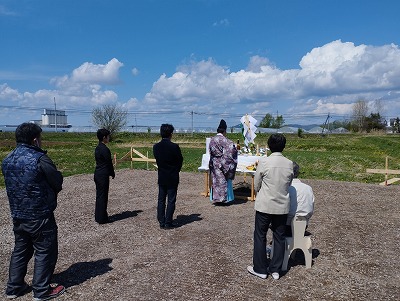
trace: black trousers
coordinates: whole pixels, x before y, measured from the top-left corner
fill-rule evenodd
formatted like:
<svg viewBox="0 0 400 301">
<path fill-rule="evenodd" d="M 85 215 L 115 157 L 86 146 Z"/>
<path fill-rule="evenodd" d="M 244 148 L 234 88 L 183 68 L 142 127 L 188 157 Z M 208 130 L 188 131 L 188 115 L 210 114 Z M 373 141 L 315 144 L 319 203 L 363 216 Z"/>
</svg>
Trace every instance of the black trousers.
<svg viewBox="0 0 400 301">
<path fill-rule="evenodd" d="M 109 175 L 98 174 L 94 173 L 94 179 L 96 187 L 96 192 L 95 215 L 95 221 L 98 223 L 107 223 L 108 221 L 108 217 L 107 208 L 108 202 L 109 186 L 110 182 Z"/>
<path fill-rule="evenodd" d="M 173 219 L 173 213 L 174 215 L 177 193 L 177 187 L 170 187 L 162 185 L 159 185 L 158 201 L 157 212 L 157 218 L 161 226 L 163 226 L 166 224 L 171 224 Z M 166 200 L 168 197 L 167 206 L 166 204 Z"/>
<path fill-rule="evenodd" d="M 9 277 L 6 290 L 7 295 L 19 294 L 25 283 L 25 278 L 27 271 L 27 265 L 34 254 L 34 271 L 32 283 L 32 288 L 34 293 L 34 297 L 39 298 L 46 294 L 50 287 L 51 279 L 53 275 L 58 256 L 58 231 L 54 216 L 52 215 L 48 218 L 37 220 L 13 220 L 13 228 L 15 239 L 15 245 L 11 257 L 9 268 Z"/>
<path fill-rule="evenodd" d="M 266 253 L 266 237 L 268 229 L 270 225 L 273 232 L 273 245 L 274 247 L 273 256 L 270 261 L 269 268 L 270 273 L 276 272 L 280 271 L 283 263 L 285 247 L 285 234 L 287 214 L 281 215 L 268 214 L 256 211 L 255 220 L 254 240 L 253 259 L 254 271 L 258 273 L 267 274 L 267 269 L 268 267 Z"/>
</svg>

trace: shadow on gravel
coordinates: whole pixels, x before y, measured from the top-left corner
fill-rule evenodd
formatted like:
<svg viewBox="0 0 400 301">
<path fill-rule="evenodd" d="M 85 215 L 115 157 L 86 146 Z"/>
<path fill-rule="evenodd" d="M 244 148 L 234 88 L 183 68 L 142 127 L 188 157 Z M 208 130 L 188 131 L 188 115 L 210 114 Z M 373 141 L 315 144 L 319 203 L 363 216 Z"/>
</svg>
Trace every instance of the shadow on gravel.
<svg viewBox="0 0 400 301">
<path fill-rule="evenodd" d="M 136 210 L 132 211 L 126 211 L 121 213 L 115 214 L 109 217 L 109 222 L 114 222 L 129 218 L 137 216 L 138 214 L 142 212 L 142 210 Z"/>
<path fill-rule="evenodd" d="M 109 266 L 113 260 L 111 258 L 101 259 L 101 260 L 86 262 L 80 262 L 73 264 L 66 270 L 58 274 L 54 274 L 54 278 L 55 282 L 59 283 L 65 286 L 66 288 L 81 284 L 86 281 L 92 278 L 106 273 L 113 269 Z"/>
<path fill-rule="evenodd" d="M 179 226 L 185 225 L 196 221 L 200 221 L 203 219 L 199 216 L 202 214 L 192 214 L 188 215 L 178 215 L 175 220 L 177 224 L 181 225 Z"/>
<path fill-rule="evenodd" d="M 248 202 L 247 200 L 239 198 L 237 198 L 241 196 L 240 195 L 236 195 L 235 193 L 235 199 L 231 202 L 229 203 L 232 205 L 238 205 L 243 204 Z M 246 195 L 245 197 L 247 197 Z"/>
</svg>

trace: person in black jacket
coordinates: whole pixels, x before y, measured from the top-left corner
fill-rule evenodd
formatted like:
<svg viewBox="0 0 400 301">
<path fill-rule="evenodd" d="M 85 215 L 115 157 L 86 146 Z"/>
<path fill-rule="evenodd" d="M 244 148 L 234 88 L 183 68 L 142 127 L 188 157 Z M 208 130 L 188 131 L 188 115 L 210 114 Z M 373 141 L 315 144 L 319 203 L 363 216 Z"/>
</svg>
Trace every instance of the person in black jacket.
<svg viewBox="0 0 400 301">
<path fill-rule="evenodd" d="M 64 286 L 51 282 L 58 256 L 58 229 L 54 214 L 57 204 L 57 195 L 62 189 L 63 177 L 47 154 L 46 150 L 41 149 L 41 135 L 42 129 L 34 123 L 23 123 L 17 127 L 15 134 L 17 146 L 2 162 L 2 172 L 4 176 L 6 189 L 13 223 L 13 230 L 15 238 L 15 243 L 9 266 L 9 276 L 6 291 L 6 296 L 9 300 L 23 295 L 30 291 L 29 285 L 25 281 L 29 260 L 34 256 L 34 267 L 32 285 L 34 300 L 47 300 L 61 295 L 65 290 Z"/>
<path fill-rule="evenodd" d="M 115 178 L 115 173 L 112 161 L 111 153 L 109 149 L 106 145 L 110 139 L 110 131 L 104 128 L 97 131 L 97 137 L 99 141 L 94 154 L 95 156 L 96 166 L 94 174 L 94 181 L 96 185 L 96 193 L 95 216 L 95 221 L 100 224 L 104 224 L 109 222 L 107 210 L 109 187 L 110 180 L 109 177 Z"/>
<path fill-rule="evenodd" d="M 171 142 L 171 139 L 174 128 L 171 124 L 162 124 L 160 128 L 160 133 L 162 140 L 153 146 L 153 152 L 158 168 L 158 181 L 159 191 L 158 195 L 157 218 L 161 228 L 168 229 L 176 227 L 177 225 L 173 223 L 173 216 L 175 209 L 176 198 L 179 181 L 179 173 L 182 167 L 183 157 L 179 145 Z M 166 199 L 168 196 L 168 202 L 166 207 Z"/>
</svg>

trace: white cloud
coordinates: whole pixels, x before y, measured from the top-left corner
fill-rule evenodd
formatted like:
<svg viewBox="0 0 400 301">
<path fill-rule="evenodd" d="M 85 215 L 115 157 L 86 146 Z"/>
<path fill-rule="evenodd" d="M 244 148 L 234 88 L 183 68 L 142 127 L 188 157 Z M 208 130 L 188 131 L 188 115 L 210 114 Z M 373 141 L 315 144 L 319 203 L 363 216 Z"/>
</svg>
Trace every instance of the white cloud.
<svg viewBox="0 0 400 301">
<path fill-rule="evenodd" d="M 131 71 L 133 76 L 137 76 L 139 74 L 139 70 L 137 68 L 133 68 Z"/>
<path fill-rule="evenodd" d="M 261 71 L 261 67 L 266 66 L 272 66 L 267 58 L 256 55 L 251 57 L 248 65 L 246 71 L 259 72 Z"/>
<path fill-rule="evenodd" d="M 78 68 L 73 71 L 71 78 L 72 81 L 77 82 L 107 84 L 113 84 L 118 83 L 119 79 L 118 80 L 119 69 L 124 65 L 115 58 L 113 58 L 105 65 L 99 64 L 95 64 L 87 62 L 83 64 Z"/>
<path fill-rule="evenodd" d="M 9 101 L 13 101 L 22 99 L 22 95 L 16 90 L 10 87 L 6 84 L 0 84 L 0 100 Z"/>
<path fill-rule="evenodd" d="M 397 45 L 386 45 L 379 47 L 368 46 L 364 45 L 356 46 L 352 43 L 344 43 L 340 41 L 335 41 L 320 47 L 314 49 L 303 58 L 300 63 L 301 69 L 298 78 L 304 87 L 302 93 L 319 95 L 353 93 L 358 93 L 362 91 L 368 91 L 390 89 L 399 89 L 400 85 L 400 51 Z"/>
<path fill-rule="evenodd" d="M 154 82 L 150 91 L 141 100 L 134 96 L 134 91 L 129 91 L 133 95 L 122 103 L 129 110 L 160 111 L 164 110 L 230 113 L 234 114 L 247 113 L 262 114 L 279 111 L 280 114 L 316 114 L 322 115 L 328 113 L 342 115 L 351 114 L 352 105 L 357 99 L 362 98 L 369 102 L 380 99 L 390 115 L 400 115 L 400 51 L 398 46 L 393 44 L 380 46 L 356 45 L 338 40 L 313 49 L 302 58 L 297 69 L 281 70 L 270 62 L 268 58 L 259 56 L 250 57 L 248 65 L 244 69 L 232 71 L 228 67 L 220 65 L 212 59 L 190 62 L 177 67 L 176 71 L 171 75 L 163 74 Z M 91 108 L 96 105 L 120 101 L 116 90 L 104 89 L 104 85 L 120 84 L 119 71 L 123 64 L 114 58 L 105 64 L 84 63 L 73 71 L 70 75 L 64 75 L 51 80 L 55 90 L 42 90 L 22 93 L 5 84 L 0 85 L 0 100 L 12 100 L 24 105 L 33 104 L 49 107 L 56 96 L 61 108 Z M 134 67 L 131 71 L 134 76 L 139 71 Z"/>
<path fill-rule="evenodd" d="M 15 12 L 10 10 L 6 7 L 4 5 L 0 5 L 0 15 L 7 16 L 16 16 L 19 15 Z"/>
<path fill-rule="evenodd" d="M 313 49 L 302 58 L 299 69 L 281 70 L 272 65 L 267 58 L 256 56 L 251 57 L 247 69 L 232 72 L 227 68 L 219 65 L 211 59 L 195 62 L 182 66 L 171 76 L 163 75 L 154 83 L 152 88 L 145 98 L 146 104 L 169 107 L 189 105 L 190 103 L 203 102 L 214 108 L 231 106 L 239 103 L 244 104 L 256 111 L 260 103 L 266 103 L 266 106 L 288 112 L 297 110 L 310 112 L 321 113 L 335 112 L 339 114 L 350 114 L 352 104 L 360 97 L 370 101 L 381 97 L 389 91 L 400 91 L 400 51 L 397 45 L 386 45 L 378 47 L 363 45 L 356 46 L 352 43 L 344 42 L 338 40 Z M 296 108 L 283 108 L 283 103 L 296 105 Z M 306 102 L 310 99 L 316 99 L 312 102 Z"/>
<path fill-rule="evenodd" d="M 130 98 L 127 102 L 122 105 L 122 106 L 128 110 L 130 110 L 137 109 L 140 105 L 140 103 L 138 99 L 136 98 Z"/>
<path fill-rule="evenodd" d="M 324 114 L 328 112 L 328 113 L 342 115 L 346 115 L 350 113 L 348 112 L 351 112 L 353 107 L 353 103 L 337 103 L 329 102 L 321 100 L 318 100 L 314 106 L 314 107 L 311 112 L 317 114 Z"/>
<path fill-rule="evenodd" d="M 222 19 L 213 23 L 214 28 L 215 27 L 219 26 L 223 26 L 226 27 L 230 25 L 230 23 L 228 19 L 227 18 L 223 18 L 225 19 Z"/>
<path fill-rule="evenodd" d="M 5 84 L 0 85 L 0 100 L 4 100 L 9 101 L 11 106 L 22 107 L 31 107 L 52 108 L 55 97 L 58 109 L 91 109 L 92 107 L 108 103 L 113 103 L 118 100 L 118 96 L 116 92 L 112 90 L 106 90 L 101 86 L 104 84 L 111 84 L 119 82 L 118 75 L 119 68 L 124 65 L 116 59 L 112 59 L 105 65 L 99 64 L 85 63 L 73 71 L 71 76 L 65 75 L 51 79 L 50 84 L 54 84 L 55 90 L 42 89 L 32 92 L 25 92 L 21 93 Z"/>
<path fill-rule="evenodd" d="M 167 106 L 172 103 L 178 103 L 181 108 L 184 105 L 199 101 L 212 102 L 217 101 L 213 105 L 224 104 L 229 101 L 240 101 L 236 97 L 231 88 L 233 83 L 229 77 L 229 70 L 216 64 L 212 59 L 206 61 L 194 62 L 190 64 L 179 67 L 177 72 L 170 77 L 168 77 L 164 74 L 154 83 L 152 89 L 145 97 L 145 102 L 151 104 L 163 105 Z"/>
</svg>

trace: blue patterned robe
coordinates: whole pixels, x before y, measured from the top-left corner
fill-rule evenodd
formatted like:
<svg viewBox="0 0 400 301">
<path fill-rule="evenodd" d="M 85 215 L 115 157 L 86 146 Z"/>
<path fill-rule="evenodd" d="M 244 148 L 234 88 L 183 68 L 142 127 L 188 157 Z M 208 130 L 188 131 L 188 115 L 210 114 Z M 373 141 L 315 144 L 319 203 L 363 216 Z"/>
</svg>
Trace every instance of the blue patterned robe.
<svg viewBox="0 0 400 301">
<path fill-rule="evenodd" d="M 233 180 L 235 176 L 235 173 L 237 165 L 237 150 L 233 142 L 221 134 L 217 134 L 217 135 L 211 138 L 209 146 L 210 159 L 209 163 L 209 167 L 212 183 L 212 202 L 222 202 L 231 201 L 227 199 L 228 187 L 228 180 Z"/>
</svg>

